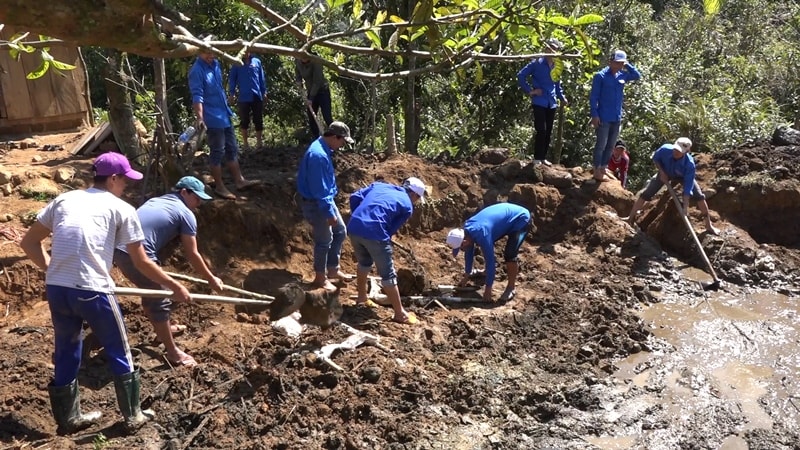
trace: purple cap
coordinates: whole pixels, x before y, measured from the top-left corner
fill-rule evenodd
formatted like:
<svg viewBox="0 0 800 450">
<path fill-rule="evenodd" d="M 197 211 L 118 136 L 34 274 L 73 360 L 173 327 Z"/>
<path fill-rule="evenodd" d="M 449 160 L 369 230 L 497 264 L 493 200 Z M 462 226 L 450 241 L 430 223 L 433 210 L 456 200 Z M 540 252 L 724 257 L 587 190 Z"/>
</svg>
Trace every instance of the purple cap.
<svg viewBox="0 0 800 450">
<path fill-rule="evenodd" d="M 97 176 L 102 176 L 123 175 L 132 180 L 139 180 L 143 178 L 143 174 L 137 171 L 132 169 L 128 159 L 122 154 L 114 152 L 108 152 L 97 157 L 93 165 L 93 170 Z"/>
</svg>

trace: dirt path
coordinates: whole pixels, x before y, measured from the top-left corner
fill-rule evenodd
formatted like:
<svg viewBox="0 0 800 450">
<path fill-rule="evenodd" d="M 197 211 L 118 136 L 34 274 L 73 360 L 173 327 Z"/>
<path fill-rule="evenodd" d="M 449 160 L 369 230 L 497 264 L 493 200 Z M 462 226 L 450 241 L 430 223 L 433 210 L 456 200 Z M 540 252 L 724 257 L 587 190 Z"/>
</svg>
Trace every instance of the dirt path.
<svg viewBox="0 0 800 450">
<path fill-rule="evenodd" d="M 422 322 L 413 328 L 391 323 L 391 309 L 356 308 L 346 299 L 355 289 L 345 285 L 343 322 L 377 336 L 389 352 L 370 346 L 332 356 L 341 373 L 313 357 L 313 349 L 348 337 L 345 330 L 309 328 L 298 340 L 273 331 L 265 311 L 212 304 L 192 304 L 179 308 L 174 316 L 189 327 L 178 342 L 202 364 L 195 370 L 170 368 L 135 298 L 121 299 L 136 358 L 142 368 L 144 404 L 157 410 L 158 420 L 130 438 L 121 434 L 111 380 L 101 351 L 88 345 L 80 377 L 84 409 L 102 409 L 108 422 L 84 435 L 56 437 L 45 388 L 51 376 L 52 333 L 41 274 L 11 241 L 0 242 L 2 304 L 0 374 L 7 381 L 0 390 L 0 441 L 6 447 L 97 448 L 101 432 L 107 448 L 311 448 L 454 449 L 719 448 L 723 443 L 741 448 L 797 449 L 799 431 L 790 393 L 800 380 L 796 367 L 750 378 L 762 380 L 783 376 L 783 394 L 769 381 L 763 391 L 748 390 L 724 373 L 740 371 L 735 361 L 702 367 L 703 359 L 686 358 L 684 344 L 660 333 L 650 305 L 698 305 L 706 294 L 667 253 L 701 266 L 681 222 L 665 197 L 647 207 L 638 232 L 618 219 L 630 209 L 635 196 L 612 183 L 591 186 L 580 169 L 536 168 L 491 152 L 460 163 L 433 162 L 402 155 L 387 160 L 371 155 L 343 154 L 336 160 L 340 191 L 347 194 L 379 178 L 395 183 L 413 174 L 434 187 L 430 202 L 418 209 L 397 238 L 396 265 L 406 272 L 407 287 L 455 283 L 461 267 L 443 243 L 446 232 L 484 204 L 507 199 L 533 210 L 538 230 L 523 246 L 519 295 L 507 304 L 462 307 L 410 306 Z M 311 278 L 311 237 L 294 202 L 294 171 L 303 149 L 283 149 L 244 156 L 245 176 L 266 180 L 243 201 L 213 201 L 199 211 L 201 251 L 226 283 L 273 295 L 284 283 Z M 731 151 L 713 159 L 701 155 L 701 180 L 723 236 L 700 236 L 724 283 L 724 295 L 741 300 L 753 288 L 794 299 L 798 296 L 797 227 L 773 225 L 796 209 L 792 192 L 800 192 L 794 176 L 777 179 L 769 171 L 732 173 L 742 152 Z M 12 150 L 0 162 L 16 187 L 3 201 L 1 213 L 13 216 L 3 227 L 24 232 L 23 221 L 44 204 L 35 193 L 25 199 L 21 185 L 71 166 L 78 176 L 61 184 L 81 187 L 90 159 L 70 159 L 66 153 Z M 780 339 L 796 355 L 796 329 L 767 316 L 747 331 L 748 342 L 738 333 L 714 332 L 704 336 L 715 343 L 704 354 L 709 362 L 737 346 L 746 351 Z M 164 260 L 169 271 L 190 273 L 181 253 L 171 248 Z M 770 166 L 769 158 L 790 154 L 764 145 L 747 150 Z M 763 195 L 757 206 L 737 204 L 760 187 Z M 344 269 L 355 270 L 349 242 L 344 248 Z M 730 331 L 734 320 L 712 323 Z M 505 285 L 505 273 L 499 269 L 498 291 Z M 783 358 L 781 364 L 790 368 L 795 360 Z M 31 163 L 34 154 L 44 155 L 43 161 Z M 693 208 L 692 222 L 703 223 Z"/>
</svg>

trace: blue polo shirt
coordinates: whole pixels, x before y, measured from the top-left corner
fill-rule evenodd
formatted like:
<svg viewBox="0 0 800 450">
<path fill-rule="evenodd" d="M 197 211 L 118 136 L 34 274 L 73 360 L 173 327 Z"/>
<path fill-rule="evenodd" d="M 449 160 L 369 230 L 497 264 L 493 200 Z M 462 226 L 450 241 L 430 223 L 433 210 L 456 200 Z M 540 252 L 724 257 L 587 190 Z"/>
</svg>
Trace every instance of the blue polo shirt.
<svg viewBox="0 0 800 450">
<path fill-rule="evenodd" d="M 333 151 L 327 144 L 321 135 L 308 148 L 298 166 L 297 185 L 297 191 L 305 200 L 316 200 L 320 209 L 327 212 L 331 218 L 335 215 L 336 208 L 334 200 L 338 192 L 332 158 Z"/>
<path fill-rule="evenodd" d="M 608 66 L 595 73 L 593 77 L 590 95 L 590 103 L 591 117 L 598 117 L 603 122 L 620 122 L 622 117 L 622 109 L 624 97 L 623 91 L 626 82 L 638 80 L 642 77 L 640 73 L 631 63 L 626 63 L 623 70 L 613 74 Z"/>
<path fill-rule="evenodd" d="M 382 182 L 376 182 L 351 194 L 350 199 L 351 218 L 347 226 L 348 233 L 365 239 L 385 242 L 391 240 L 391 238 L 413 214 L 413 204 L 405 188 Z"/>
<path fill-rule="evenodd" d="M 689 153 L 685 154 L 679 159 L 674 159 L 673 154 L 673 144 L 669 143 L 663 145 L 655 151 L 652 158 L 653 162 L 659 165 L 671 179 L 682 179 L 683 195 L 690 196 L 695 182 L 696 166 L 694 159 Z"/>
<path fill-rule="evenodd" d="M 546 59 L 542 57 L 533 60 L 519 71 L 517 75 L 519 87 L 529 96 L 532 90 L 537 89 L 542 89 L 542 95 L 534 96 L 530 97 L 533 105 L 552 109 L 557 107 L 557 99 L 565 100 L 561 84 L 560 82 L 553 82 L 551 75 L 551 68 Z M 527 81 L 530 77 L 530 83 Z"/>
<path fill-rule="evenodd" d="M 243 103 L 262 100 L 267 92 L 267 87 L 263 67 L 259 57 L 252 56 L 244 61 L 244 65 L 235 65 L 230 69 L 229 76 L 229 93 L 232 97 L 236 92 L 237 86 L 239 91 L 237 101 Z"/>
<path fill-rule="evenodd" d="M 233 113 L 228 106 L 222 79 L 222 75 L 219 62 L 215 59 L 211 65 L 198 57 L 189 72 L 188 81 L 193 103 L 203 103 L 203 120 L 208 128 L 226 128 L 231 127 L 230 117 Z"/>
<path fill-rule="evenodd" d="M 502 237 L 512 233 L 524 230 L 530 221 L 530 212 L 524 207 L 509 203 L 499 203 L 485 208 L 466 221 L 464 227 L 465 235 L 470 237 L 483 253 L 485 262 L 486 285 L 492 285 L 495 278 L 496 270 L 495 264 L 494 243 Z M 465 249 L 464 253 L 465 263 L 465 273 L 472 274 L 474 255 L 474 244 Z"/>
</svg>

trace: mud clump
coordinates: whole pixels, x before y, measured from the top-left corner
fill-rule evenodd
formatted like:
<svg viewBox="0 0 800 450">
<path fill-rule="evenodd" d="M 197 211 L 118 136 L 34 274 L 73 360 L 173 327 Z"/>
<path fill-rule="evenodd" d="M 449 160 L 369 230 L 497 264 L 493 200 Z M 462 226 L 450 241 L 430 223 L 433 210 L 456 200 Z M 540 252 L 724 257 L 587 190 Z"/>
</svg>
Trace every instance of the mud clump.
<svg viewBox="0 0 800 450">
<path fill-rule="evenodd" d="M 289 283 L 280 288 L 276 297 L 270 306 L 270 320 L 275 321 L 299 311 L 301 316 L 300 323 L 316 325 L 327 329 L 340 318 L 343 312 L 339 299 L 339 290 L 331 291 L 321 288 L 305 291 L 302 286 L 296 283 Z"/>
</svg>

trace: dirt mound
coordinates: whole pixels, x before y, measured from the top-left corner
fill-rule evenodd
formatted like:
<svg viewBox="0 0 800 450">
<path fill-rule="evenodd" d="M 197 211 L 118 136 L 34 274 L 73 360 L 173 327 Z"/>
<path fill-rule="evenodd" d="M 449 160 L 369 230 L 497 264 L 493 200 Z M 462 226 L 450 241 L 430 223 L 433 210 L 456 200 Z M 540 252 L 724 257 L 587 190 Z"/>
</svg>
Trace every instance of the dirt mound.
<svg viewBox="0 0 800 450">
<path fill-rule="evenodd" d="M 103 351 L 88 345 L 80 376 L 85 410 L 103 409 L 108 421 L 98 430 L 116 448 L 477 448 L 487 441 L 494 448 L 585 448 L 568 426 L 550 427 L 568 421 L 572 411 L 602 414 L 598 398 L 616 358 L 651 348 L 650 332 L 633 311 L 638 304 L 658 301 L 659 290 L 698 295 L 699 287 L 682 280 L 664 249 L 694 262 L 695 250 L 665 197 L 648 205 L 642 225 L 647 234 L 632 229 L 618 218 L 628 214 L 635 196 L 615 183 L 591 184 L 582 169 L 534 166 L 495 151 L 460 162 L 433 162 L 406 155 L 341 154 L 336 158 L 342 211 L 347 216 L 347 195 L 377 179 L 396 183 L 415 175 L 433 187 L 431 195 L 396 236 L 395 262 L 414 292 L 439 284 L 454 284 L 463 268 L 443 242 L 447 231 L 490 202 L 512 201 L 532 210 L 536 229 L 521 250 L 518 294 L 511 303 L 443 308 L 433 304 L 408 306 L 422 321 L 411 327 L 392 323 L 390 309 L 356 308 L 348 297 L 356 292 L 352 284 L 341 287 L 342 322 L 380 337 L 385 349 L 369 345 L 333 356 L 340 372 L 321 362 L 313 350 L 348 337 L 342 328 L 308 328 L 299 340 L 272 331 L 266 310 L 194 303 L 178 308 L 174 317 L 189 328 L 178 342 L 202 364 L 194 371 L 170 369 L 135 298 L 121 299 L 135 356 L 142 369 L 144 406 L 157 410 L 157 421 L 132 438 L 122 435 Z M 242 163 L 247 177 L 264 179 L 263 185 L 246 192 L 247 201 L 212 201 L 199 211 L 201 251 L 225 283 L 276 296 L 286 283 L 311 280 L 312 240 L 295 200 L 294 173 L 303 148 L 247 153 Z M 796 204 L 787 195 L 797 169 L 790 151 L 754 146 L 725 152 L 712 159 L 700 154 L 700 176 L 717 221 L 725 230 L 722 237 L 703 236 L 703 245 L 727 282 L 764 284 L 794 290 L 799 259 L 793 250 L 777 246 L 797 238 L 777 225 Z M 56 438 L 45 389 L 51 375 L 52 328 L 43 294 L 43 276 L 13 243 L 0 247 L 2 299 L 6 307 L 0 345 L 0 374 L 9 381 L 0 392 L 3 405 L 0 439 L 7 442 L 63 448 L 91 448 L 98 436 Z M 44 204 L 33 199 L 20 199 L 17 189 L 3 206 L 19 228 L 21 218 Z M 188 273 L 188 263 L 173 247 L 163 258 L 169 270 Z M 60 166 L 86 164 L 55 151 L 41 172 Z M 346 272 L 356 270 L 352 250 L 346 242 L 342 262 Z M 789 175 L 776 179 L 777 159 L 782 158 Z M 761 175 L 752 179 L 758 158 L 764 162 Z M 504 268 L 498 268 L 498 288 L 505 284 Z M 601 427 L 581 425 L 586 433 L 599 433 Z"/>
</svg>

